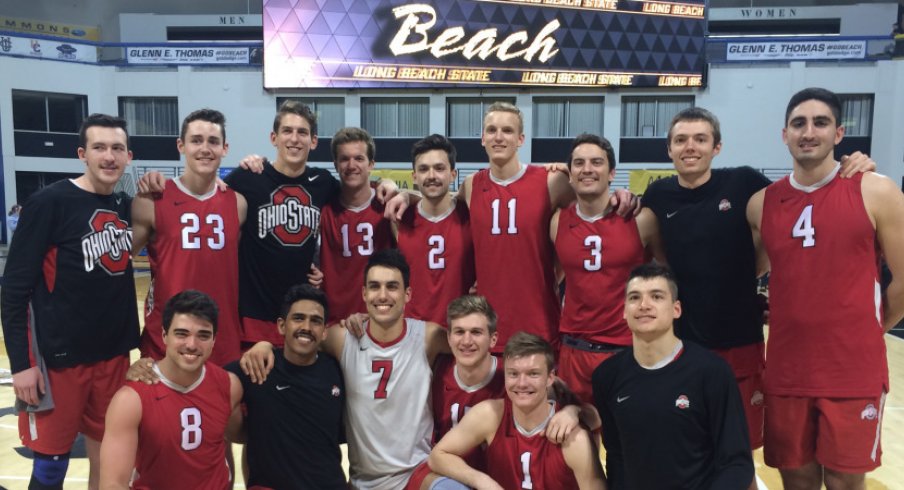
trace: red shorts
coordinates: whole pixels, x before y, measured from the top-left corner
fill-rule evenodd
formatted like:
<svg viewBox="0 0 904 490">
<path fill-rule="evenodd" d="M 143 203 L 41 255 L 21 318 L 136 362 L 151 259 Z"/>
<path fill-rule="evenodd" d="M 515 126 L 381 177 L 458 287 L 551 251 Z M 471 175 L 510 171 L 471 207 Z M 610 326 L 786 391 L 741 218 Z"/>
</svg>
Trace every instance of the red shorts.
<svg viewBox="0 0 904 490">
<path fill-rule="evenodd" d="M 284 337 L 280 335 L 276 323 L 248 317 L 241 317 L 241 326 L 242 330 L 241 337 L 242 346 L 241 347 L 242 352 L 246 351 L 256 343 L 262 341 L 267 341 L 275 346 L 280 347 L 284 345 Z"/>
<path fill-rule="evenodd" d="M 765 367 L 764 353 L 765 349 L 763 342 L 726 349 L 718 349 L 713 351 L 727 362 L 731 367 L 737 381 L 748 425 L 751 448 L 756 449 L 763 446 L 764 420 L 764 386 L 763 375 Z"/>
<path fill-rule="evenodd" d="M 591 352 L 574 348 L 563 343 L 561 347 L 557 374 L 583 403 L 594 404 L 592 391 L 591 380 L 594 370 L 605 360 L 620 352 L 616 350 Z"/>
<path fill-rule="evenodd" d="M 866 473 L 881 465 L 881 450 L 880 437 L 885 398 L 885 393 L 873 398 L 821 398 L 766 395 L 767 408 L 764 457 L 767 465 L 781 469 L 795 469 L 815 461 L 828 469 L 846 473 Z"/>
<path fill-rule="evenodd" d="M 99 441 L 103 440 L 105 415 L 110 401 L 115 393 L 124 383 L 129 364 L 129 355 L 121 355 L 109 360 L 66 368 L 48 370 L 48 377 L 55 408 L 44 412 L 19 412 L 19 432 L 22 443 L 34 451 L 50 455 L 56 455 L 68 453 L 79 431 L 93 440 Z"/>
<path fill-rule="evenodd" d="M 419 490 L 426 477 L 432 472 L 426 460 L 415 468 L 406 485 L 404 490 Z"/>
</svg>

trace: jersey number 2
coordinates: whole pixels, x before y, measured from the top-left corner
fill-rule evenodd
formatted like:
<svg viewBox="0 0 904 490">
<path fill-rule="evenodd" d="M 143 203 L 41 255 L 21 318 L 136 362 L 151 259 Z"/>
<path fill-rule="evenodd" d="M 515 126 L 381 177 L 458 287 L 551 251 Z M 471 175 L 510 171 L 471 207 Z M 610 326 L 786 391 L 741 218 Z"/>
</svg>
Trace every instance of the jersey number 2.
<svg viewBox="0 0 904 490">
<path fill-rule="evenodd" d="M 374 392 L 374 399 L 386 399 L 388 395 L 387 387 L 393 370 L 393 362 L 390 358 L 389 360 L 372 360 L 372 372 L 376 373 L 380 372 L 380 377 L 377 388 Z"/>
<path fill-rule="evenodd" d="M 193 407 L 184 408 L 180 413 L 180 420 L 182 429 L 181 436 L 181 446 L 183 450 L 190 451 L 199 447 L 202 441 L 201 414 L 197 408 Z"/>
<path fill-rule="evenodd" d="M 445 249 L 444 237 L 441 235 L 431 235 L 428 239 L 428 244 L 430 248 L 428 255 L 428 267 L 432 270 L 440 270 L 445 268 L 445 259 L 443 256 Z"/>
<path fill-rule="evenodd" d="M 803 210 L 793 227 L 792 232 L 792 237 L 797 238 L 803 238 L 802 247 L 806 248 L 815 246 L 815 229 L 812 223 L 812 213 L 813 205 L 809 203 Z"/>
</svg>

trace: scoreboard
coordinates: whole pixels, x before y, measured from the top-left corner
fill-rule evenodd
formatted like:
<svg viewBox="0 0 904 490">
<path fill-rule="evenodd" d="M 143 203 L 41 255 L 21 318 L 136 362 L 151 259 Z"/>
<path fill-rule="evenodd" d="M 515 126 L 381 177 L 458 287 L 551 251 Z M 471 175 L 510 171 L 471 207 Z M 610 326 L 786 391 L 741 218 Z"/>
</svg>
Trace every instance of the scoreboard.
<svg viewBox="0 0 904 490">
<path fill-rule="evenodd" d="M 706 1 L 580 0 L 263 0 L 264 52 L 264 88 L 269 89 L 316 87 L 348 88 L 469 87 L 553 86 L 564 87 L 695 87 L 704 85 L 705 61 Z"/>
</svg>

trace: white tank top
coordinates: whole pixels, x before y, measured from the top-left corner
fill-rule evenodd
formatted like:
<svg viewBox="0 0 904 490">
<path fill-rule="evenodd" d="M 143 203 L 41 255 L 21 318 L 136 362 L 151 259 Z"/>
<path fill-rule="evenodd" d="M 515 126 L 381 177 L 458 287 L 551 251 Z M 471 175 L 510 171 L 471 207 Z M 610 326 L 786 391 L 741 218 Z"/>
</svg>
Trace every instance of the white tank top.
<svg viewBox="0 0 904 490">
<path fill-rule="evenodd" d="M 430 405 L 431 369 L 426 355 L 425 336 L 426 324 L 421 320 L 405 319 L 405 329 L 399 339 L 389 344 L 379 344 L 366 333 L 360 340 L 347 332 L 340 362 L 344 374 L 346 390 L 346 430 L 351 482 L 355 488 L 396 490 L 403 488 L 414 469 L 426 460 L 431 450 L 430 441 L 433 430 L 433 419 Z"/>
</svg>

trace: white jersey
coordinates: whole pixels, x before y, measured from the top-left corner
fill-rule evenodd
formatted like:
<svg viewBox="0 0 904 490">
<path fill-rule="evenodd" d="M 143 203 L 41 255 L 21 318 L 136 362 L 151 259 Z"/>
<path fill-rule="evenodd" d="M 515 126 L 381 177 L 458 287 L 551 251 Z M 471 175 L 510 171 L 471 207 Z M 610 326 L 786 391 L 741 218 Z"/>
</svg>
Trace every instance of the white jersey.
<svg viewBox="0 0 904 490">
<path fill-rule="evenodd" d="M 405 329 L 398 340 L 390 344 L 377 343 L 366 333 L 359 339 L 347 332 L 340 362 L 346 383 L 346 434 L 348 442 L 349 469 L 352 486 L 359 489 L 377 489 L 396 490 L 404 487 L 415 468 L 426 460 L 431 450 L 430 441 L 433 430 L 433 419 L 430 404 L 431 369 L 426 355 L 425 340 L 425 321 L 405 318 Z"/>
</svg>

